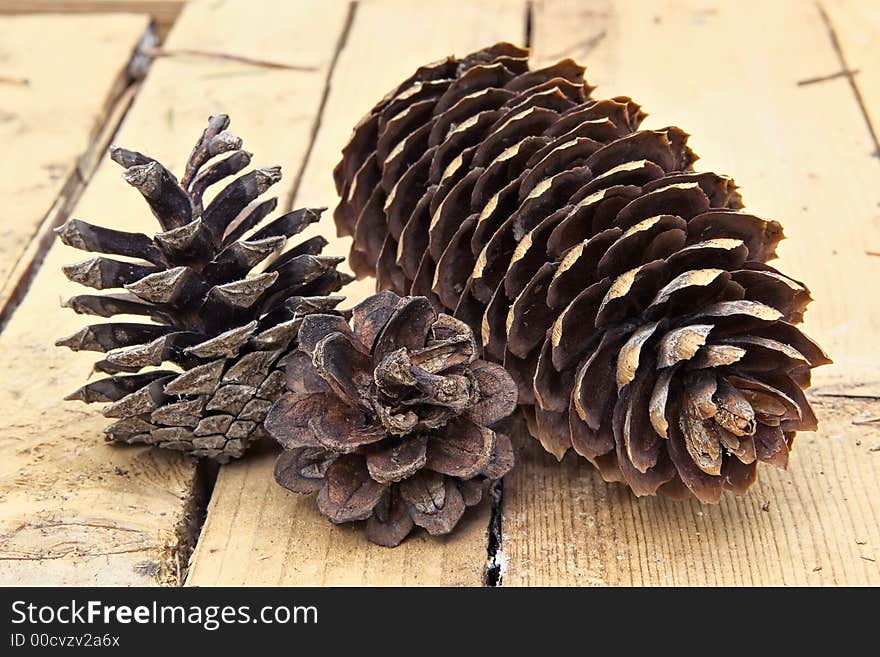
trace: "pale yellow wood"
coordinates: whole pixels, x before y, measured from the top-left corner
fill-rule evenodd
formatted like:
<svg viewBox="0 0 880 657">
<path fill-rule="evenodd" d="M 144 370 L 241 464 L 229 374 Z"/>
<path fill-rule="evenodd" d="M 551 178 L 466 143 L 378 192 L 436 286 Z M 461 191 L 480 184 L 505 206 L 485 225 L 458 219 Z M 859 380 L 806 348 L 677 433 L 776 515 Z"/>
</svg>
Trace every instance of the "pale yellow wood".
<svg viewBox="0 0 880 657">
<path fill-rule="evenodd" d="M 817 370 L 812 397 L 820 417 L 820 431 L 797 438 L 788 473 L 762 468 L 759 484 L 744 499 L 728 498 L 715 508 L 651 499 L 638 501 L 619 487 L 605 485 L 589 467 L 573 460 L 560 468 L 529 445 L 518 469 L 505 481 L 502 549 L 507 565 L 504 584 L 864 584 L 880 582 L 880 481 L 876 449 L 880 444 L 878 424 L 853 425 L 851 421 L 879 415 L 875 401 L 823 396 L 830 394 L 870 394 L 878 389 L 880 305 L 876 292 L 880 259 L 866 254 L 867 245 L 879 239 L 880 160 L 872 156 L 873 143 L 847 78 L 799 86 L 799 81 L 840 71 L 840 63 L 816 4 L 796 1 L 719 3 L 696 0 L 646 3 L 635 0 L 537 3 L 534 26 L 536 56 L 543 60 L 570 54 L 588 64 L 587 78 L 600 85 L 595 95 L 632 94 L 651 115 L 645 126 L 680 125 L 693 135 L 691 145 L 704 157 L 696 166 L 734 175 L 752 212 L 781 220 L 790 239 L 781 245 L 780 269 L 809 283 L 815 300 L 807 314 L 806 330 L 828 349 L 837 364 Z M 874 62 L 880 52 L 875 38 L 863 61 Z"/>
<path fill-rule="evenodd" d="M 315 511 L 314 500 L 283 492 L 272 481 L 273 458 L 222 468 L 190 570 L 189 584 L 377 585 L 412 584 L 481 585 L 487 558 L 488 504 L 473 510 L 451 539 L 434 539 L 418 535 L 392 550 L 366 543 L 361 527 L 333 527 Z M 499 40 L 521 41 L 524 33 L 525 3 L 500 1 L 421 3 L 376 1 L 360 4 L 331 81 L 330 93 L 295 205 L 334 205 L 337 197 L 330 174 L 355 122 L 386 92 L 422 64 L 453 53 L 462 54 Z M 346 292 L 351 303 L 372 291 L 372 278 L 352 286 Z M 336 232 L 329 212 L 316 230 L 330 238 Z M 327 251 L 348 253 L 349 238 L 333 240 Z"/>
<path fill-rule="evenodd" d="M 820 4 L 825 14 L 828 24 L 828 28 L 832 30 L 840 47 L 840 55 L 858 88 L 864 111 L 873 127 L 874 136 L 880 139 L 880 76 L 876 69 L 877 56 L 880 51 L 880 4 L 871 0 L 824 0 Z M 880 252 L 880 239 L 867 245 L 873 252 Z"/>
<path fill-rule="evenodd" d="M 875 340 L 878 336 L 878 323 L 875 319 L 870 325 L 853 325 L 852 319 L 867 312 L 873 318 L 877 318 L 876 283 L 880 269 L 880 194 L 862 196 L 862 210 L 844 227 L 836 230 L 849 230 L 858 237 L 855 248 L 847 255 L 856 257 L 856 263 L 850 263 L 843 257 L 843 265 L 856 283 L 836 292 L 848 295 L 844 305 L 848 307 L 836 329 L 845 335 L 843 348 L 833 353 L 839 365 L 820 371 L 821 395 L 880 396 L 880 370 Z M 815 5 L 837 57 L 837 66 L 825 75 L 840 75 L 838 82 L 849 90 L 862 115 L 856 134 L 861 130 L 861 138 L 854 142 L 862 180 L 880 168 L 880 83 L 875 64 L 880 56 L 880 5 L 872 0 L 823 0 Z M 825 84 L 819 75 L 811 79 L 799 80 L 800 84 Z M 849 176 L 846 168 L 841 176 Z M 851 348 L 859 355 L 850 355 Z M 867 265 L 871 269 L 859 270 Z"/>
<path fill-rule="evenodd" d="M 7 155 L 0 162 L 0 197 L 15 200 L 7 205 L 0 234 L 0 312 L 9 302 L 35 254 L 26 251 L 47 216 L 81 190 L 93 170 L 99 134 L 128 84 L 126 71 L 130 58 L 147 27 L 147 17 L 135 15 L 102 15 L 93 16 L 0 16 L 0 99 L 0 137 Z"/>
<path fill-rule="evenodd" d="M 375 546 L 365 540 L 362 526 L 358 523 L 334 526 L 316 508 L 314 497 L 293 495 L 276 484 L 271 473 L 277 455 L 272 452 L 224 466 L 208 508 L 208 517 L 192 560 L 188 584 L 202 586 L 268 586 L 291 585 L 350 586 L 417 586 L 442 584 L 452 586 L 480 585 L 486 564 L 486 541 L 489 512 L 487 502 L 469 512 L 451 537 L 433 538 L 422 532 L 416 533 L 403 544 L 392 550 Z"/>
<path fill-rule="evenodd" d="M 186 0 L 0 0 L 0 14 L 55 13 L 71 14 L 76 13 L 98 13 L 121 12 L 149 15 L 156 23 L 161 37 L 167 33 L 183 6 Z"/>
<path fill-rule="evenodd" d="M 94 354 L 52 348 L 55 338 L 75 332 L 91 319 L 59 308 L 59 299 L 82 289 L 65 282 L 60 265 L 84 259 L 84 254 L 59 244 L 53 246 L 25 298 L 0 337 L 0 407 L 3 419 L 0 435 L 0 580 L 4 584 L 134 584 L 179 583 L 182 576 L 180 553 L 192 537 L 187 531 L 195 479 L 195 463 L 173 452 L 134 447 L 112 447 L 103 443 L 99 407 L 61 401 L 62 396 L 87 380 Z M 174 57 L 156 61 L 117 137 L 117 143 L 149 152 L 178 173 L 209 114 L 224 111 L 233 117 L 232 129 L 244 139 L 256 166 L 301 162 L 310 137 L 331 58 L 345 22 L 347 6 L 315 0 L 293 4 L 279 0 L 262 4 L 275 18 L 269 22 L 245 0 L 209 1 L 189 3 L 169 37 L 169 47 L 212 49 L 315 67 L 313 72 L 268 69 L 206 58 Z M 122 182 L 119 167 L 105 158 L 74 213 L 79 218 L 122 229 L 154 231 L 158 228 L 139 194 Z M 292 166 L 277 191 L 283 197 L 297 174 Z"/>
<path fill-rule="evenodd" d="M 802 434 L 796 439 L 792 462 L 787 472 L 764 466 L 756 484 L 745 498 L 726 496 L 720 505 L 679 502 L 657 497 L 637 499 L 620 484 L 606 484 L 586 461 L 569 456 L 560 464 L 531 439 L 522 452 L 517 469 L 505 478 L 502 551 L 503 585 L 517 586 L 596 585 L 653 586 L 880 585 L 880 510 L 877 502 L 880 459 L 875 451 L 880 445 L 880 427 L 852 426 L 852 419 L 880 416 L 880 402 L 859 402 L 813 398 L 822 429 L 818 434 Z"/>
</svg>

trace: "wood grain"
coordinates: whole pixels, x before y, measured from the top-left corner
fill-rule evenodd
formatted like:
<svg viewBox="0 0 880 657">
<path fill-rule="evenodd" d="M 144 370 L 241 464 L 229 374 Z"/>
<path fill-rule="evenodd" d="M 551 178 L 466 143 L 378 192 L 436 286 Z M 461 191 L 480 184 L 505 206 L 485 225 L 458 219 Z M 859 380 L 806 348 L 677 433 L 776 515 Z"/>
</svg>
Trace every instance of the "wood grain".
<svg viewBox="0 0 880 657">
<path fill-rule="evenodd" d="M 28 250 L 30 243 L 40 243 L 40 231 L 47 232 L 55 215 L 80 193 L 94 169 L 108 124 L 113 125 L 114 111 L 130 82 L 127 75 L 128 62 L 147 27 L 147 17 L 134 15 L 98 16 L 0 16 L 0 33 L 4 34 L 0 52 L 0 90 L 3 100 L 0 110 L 0 136 L 7 154 L 0 162 L 0 196 L 16 201 L 8 205 L 0 233 L 0 314 L 9 304 L 37 254 Z M 44 44 L 38 51 L 33 46 L 38 42 Z M 63 102 L 59 102 L 59 92 L 63 89 Z"/>
<path fill-rule="evenodd" d="M 839 48 L 840 72 L 849 74 L 851 82 L 855 89 L 877 148 L 877 156 L 880 157 L 880 144 L 876 143 L 880 135 L 880 77 L 875 69 L 876 58 L 880 47 L 880 5 L 869 0 L 823 0 L 819 6 L 824 15 L 826 25 Z M 880 252 L 880 244 L 874 244 L 879 248 L 873 249 Z"/>
<path fill-rule="evenodd" d="M 645 126 L 680 125 L 693 134 L 690 143 L 703 158 L 696 166 L 735 175 L 750 211 L 782 221 L 788 236 L 777 264 L 785 272 L 810 284 L 815 300 L 807 315 L 806 330 L 829 350 L 836 364 L 816 371 L 812 398 L 820 418 L 820 431 L 798 436 L 788 473 L 763 468 L 759 484 L 744 498 L 727 498 L 716 508 L 633 497 L 618 486 L 604 484 L 588 466 L 569 457 L 561 468 L 529 444 L 517 470 L 505 480 L 502 547 L 505 585 L 606 584 L 674 585 L 721 584 L 867 584 L 880 582 L 880 487 L 877 424 L 854 425 L 852 421 L 878 416 L 877 400 L 856 397 L 878 390 L 880 299 L 867 291 L 880 277 L 880 259 L 866 254 L 866 246 L 880 238 L 880 161 L 874 155 L 873 139 L 846 76 L 806 85 L 798 82 L 840 71 L 841 64 L 818 6 L 800 2 L 744 2 L 731 4 L 693 0 L 652 3 L 594 0 L 587 2 L 538 2 L 534 14 L 535 55 L 544 61 L 568 54 L 584 61 L 600 95 L 632 94 L 651 115 Z M 877 60 L 878 39 L 872 38 L 864 62 Z M 840 32 L 844 52 L 855 36 Z"/>
<path fill-rule="evenodd" d="M 273 451 L 223 467 L 209 506 L 207 519 L 193 557 L 187 584 L 202 586 L 278 586 L 301 585 L 340 586 L 420 586 L 440 584 L 450 586 L 480 585 L 486 563 L 486 533 L 488 521 L 488 503 L 470 510 L 451 537 L 433 538 L 422 532 L 414 533 L 404 544 L 392 550 L 367 543 L 360 523 L 334 526 L 317 510 L 313 496 L 300 496 L 289 493 L 275 483 L 272 471 L 277 454 Z"/>
<path fill-rule="evenodd" d="M 101 430 L 106 423 L 96 408 L 60 400 L 89 376 L 93 355 L 52 348 L 55 339 L 80 329 L 89 320 L 57 307 L 60 299 L 77 291 L 59 272 L 62 264 L 84 259 L 84 254 L 58 244 L 51 248 L 29 291 L 1 336 L 0 401 L 4 419 L 0 432 L 0 580 L 4 584 L 178 584 L 184 575 L 196 482 L 194 462 L 178 454 L 141 447 L 111 447 L 103 442 Z M 169 47 L 227 51 L 313 66 L 314 72 L 271 70 L 204 58 L 175 57 L 156 61 L 117 137 L 117 142 L 149 153 L 179 172 L 209 114 L 224 111 L 233 116 L 232 128 L 255 155 L 254 166 L 301 161 L 310 137 L 333 50 L 344 25 L 348 8 L 342 3 L 288 3 L 280 0 L 264 4 L 276 19 L 266 22 L 245 0 L 189 3 L 169 37 Z M 76 210 L 75 217 L 122 229 L 154 231 L 158 228 L 139 194 L 122 182 L 119 167 L 105 158 Z M 286 186 L 296 177 L 296 169 L 286 171 Z"/>
<path fill-rule="evenodd" d="M 193 557 L 188 584 L 201 585 L 392 585 L 397 584 L 482 585 L 487 554 L 488 503 L 472 511 L 451 539 L 434 539 L 418 534 L 391 551 L 365 542 L 361 527 L 334 527 L 316 512 L 312 497 L 299 497 L 279 489 L 272 479 L 273 457 L 221 469 L 200 539 Z M 488 0 L 465 2 L 426 3 L 375 1 L 360 4 L 330 83 L 330 91 L 312 151 L 295 199 L 295 205 L 333 205 L 337 199 L 330 174 L 355 123 L 382 95 L 422 64 L 453 53 L 462 54 L 498 40 L 520 40 L 524 33 L 525 3 Z M 372 291 L 372 279 L 353 284 L 346 292 L 352 304 Z M 329 212 L 315 230 L 329 237 L 336 234 Z M 334 239 L 327 251 L 347 253 L 350 240 Z"/>
<path fill-rule="evenodd" d="M 90 13 L 130 13 L 150 16 L 156 23 L 160 36 L 164 38 L 180 12 L 186 0 L 0 0 L 0 14 L 57 14 Z"/>
<path fill-rule="evenodd" d="M 605 483 L 588 463 L 569 454 L 561 465 L 532 441 L 522 446 L 518 468 L 505 479 L 502 530 L 502 586 L 611 585 L 662 586 L 873 585 L 880 583 L 880 513 L 877 502 L 877 482 L 880 477 L 880 429 L 876 425 L 852 426 L 853 419 L 880 416 L 880 402 L 812 398 L 822 429 L 817 433 L 798 436 L 789 470 L 761 467 L 758 482 L 744 498 L 726 496 L 718 506 L 656 498 L 637 499 L 621 485 Z"/>
<path fill-rule="evenodd" d="M 880 75 L 875 68 L 880 54 L 880 4 L 862 0 L 824 0 L 820 5 L 827 28 L 839 49 L 838 57 L 842 71 L 849 74 L 847 80 L 864 116 L 865 126 L 873 142 L 873 155 L 880 162 Z M 875 209 L 872 219 L 873 230 L 866 231 L 864 247 L 865 254 L 876 262 L 880 261 L 880 204 Z M 880 378 L 880 373 L 874 370 L 875 380 Z M 875 393 L 880 395 L 880 385 Z"/>
</svg>

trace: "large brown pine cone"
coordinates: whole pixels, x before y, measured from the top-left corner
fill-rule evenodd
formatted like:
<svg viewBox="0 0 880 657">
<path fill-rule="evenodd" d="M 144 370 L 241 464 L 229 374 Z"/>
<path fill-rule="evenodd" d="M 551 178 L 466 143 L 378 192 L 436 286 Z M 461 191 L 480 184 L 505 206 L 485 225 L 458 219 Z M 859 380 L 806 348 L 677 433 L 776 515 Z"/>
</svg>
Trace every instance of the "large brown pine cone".
<svg viewBox="0 0 880 657">
<path fill-rule="evenodd" d="M 334 523 L 367 520 L 367 536 L 373 542 L 390 547 L 399 544 L 417 524 L 434 536 L 451 532 L 466 509 L 480 501 L 484 482 L 502 477 L 514 464 L 509 437 L 492 429 L 516 409 L 516 386 L 501 366 L 478 359 L 475 338 L 467 325 L 444 314 L 437 314 L 427 299 L 384 292 L 372 296 L 353 309 L 351 325 L 339 314 L 313 314 L 302 320 L 298 350 L 285 358 L 288 390 L 273 407 L 266 420 L 267 429 L 285 449 L 275 466 L 275 479 L 284 487 L 297 493 L 317 493 L 318 509 Z"/>
<path fill-rule="evenodd" d="M 691 170 L 695 157 L 681 128 L 638 131 L 644 113 L 630 99 L 592 100 L 581 68 L 569 59 L 539 70 L 528 70 L 527 52 L 501 43 L 460 59 L 451 58 L 423 67 L 383 99 L 357 126 L 334 174 L 341 200 L 334 214 L 339 232 L 355 236 L 350 258 L 358 274 L 375 273 L 379 288 L 424 295 L 480 332 L 486 357 L 502 362 L 518 383 L 520 400 L 534 435 L 560 459 L 570 447 L 596 465 L 607 481 L 624 481 L 638 495 L 661 492 L 716 502 L 725 486 L 741 494 L 754 480 L 757 460 L 784 466 L 795 430 L 815 430 L 816 420 L 804 396 L 812 367 L 829 362 L 820 349 L 796 328 L 810 299 L 807 288 L 767 265 L 783 235 L 780 224 L 742 212 L 741 199 L 731 178 Z"/>
<path fill-rule="evenodd" d="M 122 256 L 124 261 L 100 256 L 63 268 L 70 280 L 99 290 L 118 289 L 114 294 L 74 296 L 64 304 L 79 313 L 108 317 L 120 314 L 145 316 L 151 323 L 113 322 L 91 325 L 55 344 L 73 349 L 107 353 L 94 369 L 112 375 L 92 382 L 71 394 L 68 399 L 108 403 L 102 414 L 119 420 L 106 428 L 107 441 L 151 444 L 225 461 L 242 455 L 253 442 L 264 435 L 262 420 L 285 386 L 277 361 L 296 344 L 297 330 L 304 314 L 332 310 L 343 298 L 330 295 L 351 279 L 335 268 L 344 258 L 319 255 L 328 241 L 318 236 L 287 248 L 291 237 L 319 219 L 322 209 L 295 210 L 263 224 L 277 204 L 277 199 L 259 200 L 260 196 L 281 178 L 280 168 L 256 169 L 231 181 L 204 207 L 203 196 L 209 187 L 247 168 L 252 155 L 241 149 L 241 140 L 227 132 L 228 116 L 213 116 L 191 154 L 181 182 L 159 162 L 138 152 L 111 148 L 111 158 L 125 168 L 124 179 L 143 194 L 162 230 L 153 237 L 103 228 L 73 218 L 56 231 L 64 244 L 87 251 Z"/>
</svg>

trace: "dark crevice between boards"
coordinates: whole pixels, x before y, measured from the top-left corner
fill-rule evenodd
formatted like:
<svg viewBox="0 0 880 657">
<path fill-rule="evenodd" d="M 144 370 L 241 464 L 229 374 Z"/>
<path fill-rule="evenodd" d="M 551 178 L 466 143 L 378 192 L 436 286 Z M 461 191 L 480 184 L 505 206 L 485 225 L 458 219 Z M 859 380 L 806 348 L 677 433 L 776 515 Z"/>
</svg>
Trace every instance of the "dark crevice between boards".
<svg viewBox="0 0 880 657">
<path fill-rule="evenodd" d="M 71 215 L 98 167 L 132 104 L 149 69 L 150 59 L 143 55 L 143 50 L 157 44 L 157 35 L 155 25 L 151 24 L 132 53 L 128 63 L 114 84 L 105 104 L 102 114 L 94 125 L 86 148 L 81 154 L 50 209 L 40 222 L 13 267 L 9 278 L 0 284 L 5 299 L 0 307 L 0 333 L 4 328 L 26 295 L 55 239 L 54 229 L 64 223 Z"/>
<path fill-rule="evenodd" d="M 351 2 L 348 6 L 348 10 L 345 22 L 331 60 L 324 83 L 323 91 L 302 164 L 298 170 L 285 203 L 285 211 L 292 211 L 295 206 L 296 200 L 305 172 L 308 167 L 321 125 L 324 112 L 331 88 L 331 84 L 340 56 L 346 45 L 354 21 L 358 6 L 358 2 Z"/>
<path fill-rule="evenodd" d="M 158 582 L 162 585 L 176 587 L 184 587 L 188 573 L 191 558 L 196 546 L 207 516 L 208 506 L 215 487 L 220 467 L 217 463 L 207 459 L 197 461 L 193 475 L 192 486 L 181 516 L 175 529 L 173 541 L 164 552 L 157 575 Z"/>
<path fill-rule="evenodd" d="M 507 558 L 504 552 L 503 516 L 504 512 L 504 479 L 492 483 L 488 490 L 491 509 L 487 537 L 487 559 L 483 581 L 484 585 L 488 587 L 498 587 L 503 585 L 503 578 L 506 570 Z M 516 462 L 514 468 L 522 467 L 523 461 L 527 458 L 525 446 L 530 445 L 534 440 L 529 431 L 525 419 L 520 411 L 516 411 L 507 422 L 502 431 L 508 434 L 513 445 Z"/>
<path fill-rule="evenodd" d="M 190 567 L 190 561 L 196 548 L 202 532 L 221 467 L 210 460 L 200 460 L 196 466 L 190 495 L 175 532 L 174 544 L 165 551 L 157 576 L 158 583 L 167 586 L 185 586 Z M 327 73 L 322 94 L 306 151 L 285 203 L 286 211 L 293 209 L 297 193 L 308 164 L 317 138 L 330 89 L 331 82 L 339 57 L 347 42 L 358 4 L 353 2 L 348 5 L 348 12 Z M 252 458 L 255 454 L 275 448 L 267 440 L 247 456 Z"/>
<path fill-rule="evenodd" d="M 490 486 L 488 493 L 490 498 L 491 508 L 489 524 L 487 534 L 487 559 L 484 577 L 484 584 L 488 587 L 499 587 L 503 584 L 504 565 L 502 519 L 503 521 L 503 479 L 495 482 Z M 533 10 L 533 2 L 526 2 L 524 20 L 524 46 L 530 48 L 532 44 Z M 518 418 L 514 422 L 513 432 L 525 431 L 522 418 Z"/>
<path fill-rule="evenodd" d="M 491 485 L 488 492 L 491 503 L 491 512 L 488 530 L 487 561 L 484 582 L 486 587 L 501 587 L 503 575 L 502 564 L 503 560 L 502 545 L 502 521 L 503 479 L 495 482 Z"/>
<path fill-rule="evenodd" d="M 524 44 L 526 48 L 531 48 L 532 44 L 533 16 L 533 3 L 530 1 L 526 3 L 525 10 L 524 25 Z"/>
<path fill-rule="evenodd" d="M 873 156 L 880 159 L 880 138 L 873 124 L 865 102 L 855 78 L 855 73 L 848 63 L 836 31 L 829 16 L 821 2 L 817 2 L 816 6 L 828 33 L 833 48 L 841 66 L 841 75 L 846 78 L 852 91 L 873 143 L 874 149 Z"/>
</svg>

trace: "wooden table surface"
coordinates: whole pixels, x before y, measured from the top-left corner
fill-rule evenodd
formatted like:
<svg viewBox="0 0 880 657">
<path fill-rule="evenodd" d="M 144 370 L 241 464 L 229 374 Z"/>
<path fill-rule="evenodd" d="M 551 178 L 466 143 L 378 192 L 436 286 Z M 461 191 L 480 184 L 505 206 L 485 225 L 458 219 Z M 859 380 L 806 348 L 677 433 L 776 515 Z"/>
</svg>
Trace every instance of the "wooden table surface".
<svg viewBox="0 0 880 657">
<path fill-rule="evenodd" d="M 173 55 L 154 60 L 144 80 L 132 83 L 125 71 L 149 23 L 146 14 L 0 16 L 0 132 L 6 152 L 0 163 L 0 190 L 7 200 L 0 239 L 0 584 L 228 585 L 485 585 L 531 585 L 880 584 L 880 293 L 880 5 L 869 0 L 765 1 L 677 0 L 448 0 L 443 2 L 284 0 L 193 0 L 184 5 L 163 47 Z M 52 228 L 71 216 L 128 230 L 148 230 L 153 220 L 104 154 L 110 141 L 148 152 L 178 170 L 209 113 L 227 112 L 259 166 L 281 164 L 286 175 L 278 191 L 282 206 L 335 205 L 331 171 L 354 123 L 376 100 L 419 65 L 452 53 L 460 54 L 500 40 L 529 44 L 536 64 L 570 56 L 585 64 L 597 97 L 630 94 L 650 113 L 646 128 L 677 124 L 690 133 L 699 167 L 734 176 L 751 212 L 782 221 L 788 240 L 782 244 L 779 267 L 814 290 L 805 330 L 825 347 L 836 363 L 816 371 L 809 396 L 821 421 L 818 433 L 799 435 L 788 471 L 763 467 L 750 494 L 711 507 L 652 498 L 637 500 L 619 485 L 604 484 L 585 462 L 569 457 L 560 465 L 526 439 L 518 444 L 519 467 L 504 480 L 500 497 L 472 511 L 454 536 L 439 540 L 420 533 L 392 551 L 368 544 L 358 528 L 332 526 L 316 512 L 313 500 L 286 493 L 271 479 L 273 453 L 261 454 L 220 468 L 218 476 L 180 454 L 104 445 L 100 413 L 60 399 L 89 375 L 91 358 L 53 348 L 54 338 L 77 331 L 83 319 L 57 306 L 72 290 L 59 267 L 82 256 L 50 239 Z M 307 71 L 265 67 L 216 57 L 185 55 L 180 50 L 217 52 L 310 67 Z M 97 8 L 149 11 L 150 2 L 101 0 Z M 371 280 L 346 290 L 352 302 L 370 293 Z M 327 253 L 347 254 L 347 238 L 333 240 Z M 335 236 L 330 212 L 314 231 Z M 0 15 L 22 4 L 0 0 Z M 154 0 L 165 12 L 181 4 Z M 500 541 L 489 541 L 490 525 L 500 532 Z"/>
</svg>

